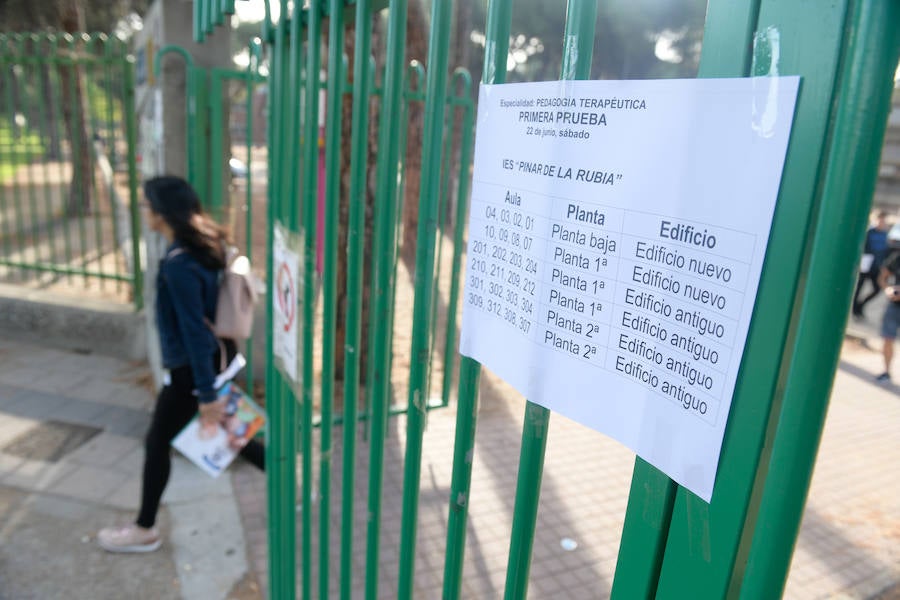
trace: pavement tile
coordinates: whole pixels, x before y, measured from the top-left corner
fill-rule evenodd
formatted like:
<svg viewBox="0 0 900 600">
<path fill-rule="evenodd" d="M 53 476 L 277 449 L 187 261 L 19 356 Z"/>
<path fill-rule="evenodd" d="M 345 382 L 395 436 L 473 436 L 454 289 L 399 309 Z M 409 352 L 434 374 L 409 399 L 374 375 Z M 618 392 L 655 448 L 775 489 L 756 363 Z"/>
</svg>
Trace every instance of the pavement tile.
<svg viewBox="0 0 900 600">
<path fill-rule="evenodd" d="M 150 424 L 151 418 L 151 414 L 146 411 L 116 406 L 107 408 L 100 416 L 98 420 L 107 431 L 114 434 L 128 437 L 143 438 Z"/>
<path fill-rule="evenodd" d="M 75 464 L 97 467 L 121 466 L 121 461 L 136 450 L 140 450 L 142 464 L 143 449 L 140 441 L 133 438 L 118 435 L 105 431 L 97 435 L 67 456 L 66 460 Z"/>
<path fill-rule="evenodd" d="M 62 396 L 58 394 L 32 390 L 27 391 L 19 394 L 15 397 L 15 401 L 2 408 L 4 412 L 16 416 L 29 418 L 37 420 L 41 420 L 53 418 L 57 409 L 65 403 L 66 399 Z"/>
<path fill-rule="evenodd" d="M 144 452 L 143 441 L 132 438 L 128 439 L 135 439 L 137 445 L 128 453 L 118 456 L 111 466 L 117 471 L 140 476 L 142 472 L 144 463 Z"/>
<path fill-rule="evenodd" d="M 136 471 L 131 477 L 125 477 L 119 486 L 113 489 L 104 500 L 105 504 L 127 511 L 134 512 L 139 509 L 142 487 L 140 472 Z"/>
<path fill-rule="evenodd" d="M 28 418 L 19 417 L 5 413 L 0 409 L 0 448 L 37 425 L 39 425 L 40 421 Z"/>
<path fill-rule="evenodd" d="M 25 459 L 19 456 L 4 453 L 0 453 L 0 483 L 3 483 L 6 476 L 15 471 L 24 463 Z"/>
<path fill-rule="evenodd" d="M 121 487 L 127 478 L 122 474 L 110 469 L 84 465 L 70 465 L 66 474 L 47 487 L 44 491 L 82 500 L 101 504 L 105 502 L 111 492 Z"/>
<path fill-rule="evenodd" d="M 0 408 L 1 410 L 5 403 L 11 401 L 15 395 L 23 391 L 21 387 L 14 386 L 0 381 Z M 0 360 L 2 360 L 1 356 Z"/>
<path fill-rule="evenodd" d="M 101 416 L 108 407 L 96 402 L 67 397 L 64 402 L 59 405 L 53 412 L 51 416 L 53 420 L 88 425 L 97 425 Z"/>
<path fill-rule="evenodd" d="M 69 466 L 63 462 L 52 463 L 43 461 L 29 460 L 24 460 L 18 468 L 4 477 L 3 484 L 12 486 L 31 491 L 43 491 L 62 476 L 68 473 Z"/>
</svg>

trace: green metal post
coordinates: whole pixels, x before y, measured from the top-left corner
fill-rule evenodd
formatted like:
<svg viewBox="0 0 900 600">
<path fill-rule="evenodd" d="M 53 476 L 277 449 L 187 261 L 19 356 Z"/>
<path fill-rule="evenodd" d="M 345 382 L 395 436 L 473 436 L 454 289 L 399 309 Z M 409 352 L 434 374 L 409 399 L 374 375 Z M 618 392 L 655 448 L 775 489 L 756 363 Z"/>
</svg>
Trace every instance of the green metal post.
<svg viewBox="0 0 900 600">
<path fill-rule="evenodd" d="M 30 235 L 35 236 L 40 235 L 40 219 L 38 213 L 37 199 L 34 194 L 34 182 L 30 161 L 26 154 L 23 158 L 24 173 L 26 177 L 24 197 L 30 219 Z M 20 47 L 22 51 L 21 56 L 27 56 L 26 43 L 33 48 L 36 35 L 31 34 L 21 37 Z M 39 246 L 34 251 L 34 262 L 43 262 L 42 253 Z M 22 64 L 21 66 L 24 77 L 28 80 L 28 67 L 34 68 L 34 64 Z M 15 112 L 26 112 L 27 106 L 17 106 Z M 80 66 L 76 64 L 71 67 L 80 70 Z M 73 165 L 76 156 L 73 152 Z M 85 202 L 89 202 L 93 199 L 89 198 Z M 16 179 L 17 183 L 19 178 L 17 173 Z M 88 90 L 81 90 L 86 94 Z M 75 173 L 76 179 L 79 174 Z"/>
<path fill-rule="evenodd" d="M 321 396 L 320 461 L 320 492 L 322 500 L 319 506 L 319 590 L 321 600 L 329 600 L 330 556 L 330 515 L 332 460 L 333 443 L 332 438 L 334 389 L 336 309 L 337 301 L 337 239 L 339 222 L 340 188 L 341 107 L 343 92 L 343 8 L 341 0 L 330 0 L 329 9 L 328 57 L 327 61 L 329 74 L 327 88 L 325 138 L 325 207 L 323 279 L 323 321 Z"/>
<path fill-rule="evenodd" d="M 193 4 L 193 38 L 195 42 L 202 42 L 203 38 L 201 22 L 202 20 L 202 10 L 203 0 L 195 0 Z"/>
<path fill-rule="evenodd" d="M 2 78 L 3 100 L 7 107 L 8 114 L 13 115 L 12 103 L 10 98 L 13 87 L 8 78 L 15 76 L 9 68 L 13 64 L 12 57 L 0 53 L 0 74 Z M 7 194 L 0 194 L 0 210 L 5 217 L 2 221 L 2 240 L 4 256 L 11 256 L 11 244 L 10 219 L 5 216 L 9 214 L 10 208 L 7 203 Z M 9 162 L 15 164 L 13 145 L 14 122 L 9 125 L 10 131 L 10 139 L 3 139 L 4 143 L 0 144 L 0 160 L 3 160 L 4 156 L 9 156 Z M 7 47 L 7 35 L 0 35 L 0 52 L 4 52 Z"/>
<path fill-rule="evenodd" d="M 796 300 L 812 282 L 805 277 L 804 266 L 809 258 L 811 222 L 819 210 L 824 162 L 820 152 L 828 146 L 836 97 L 836 78 L 842 59 L 848 2 L 835 2 L 818 11 L 815 19 L 808 18 L 804 1 L 776 2 L 765 0 L 760 4 L 753 72 L 758 75 L 798 74 L 803 77 L 792 133 L 755 306 L 725 434 L 712 501 L 709 505 L 682 489 L 677 492 L 656 598 L 679 598 L 690 585 L 698 598 L 719 598 L 729 594 L 739 580 L 750 547 L 768 464 L 764 461 L 771 444 L 771 419 L 780 409 L 785 378 L 793 359 L 791 318 L 798 308 Z M 704 45 L 703 60 L 717 63 L 716 46 Z M 731 75 L 744 75 L 743 65 L 733 64 L 729 70 Z M 735 46 L 735 40 L 718 39 L 724 44 Z"/>
<path fill-rule="evenodd" d="M 208 206 L 211 207 L 213 216 L 220 222 L 224 219 L 225 192 L 223 186 L 223 158 L 230 155 L 230 149 L 224 148 L 224 132 L 223 87 L 221 70 L 211 69 L 208 102 L 210 125 L 208 129 L 210 133 L 210 139 L 208 157 L 209 187 Z"/>
<path fill-rule="evenodd" d="M 374 224 L 375 234 L 373 257 L 371 329 L 369 352 L 370 371 L 367 384 L 372 390 L 370 434 L 367 539 L 365 595 L 367 600 L 375 600 L 378 596 L 378 584 L 382 503 L 384 450 L 388 407 L 390 403 L 390 375 L 391 331 L 389 326 L 393 302 L 392 286 L 396 236 L 396 214 L 397 174 L 399 158 L 399 127 L 381 126 L 379 132 L 379 158 L 377 166 L 377 203 L 382 209 L 376 211 Z M 404 69 L 405 34 L 407 19 L 407 0 L 391 0 L 388 12 L 387 54 L 380 117 L 381 123 L 391 124 L 396 122 L 401 110 Z"/>
<path fill-rule="evenodd" d="M 74 203 L 78 228 L 79 257 L 82 256 L 81 268 L 87 271 L 87 256 L 85 219 L 84 198 L 77 197 L 69 198 L 69 206 Z M 66 68 L 74 70 L 69 82 L 69 98 L 79 98 L 78 91 L 76 65 L 74 59 L 69 58 L 64 61 Z M 70 141 L 71 145 L 70 151 L 73 162 L 81 152 L 86 152 L 87 148 L 81 148 L 78 141 L 79 135 L 75 133 Z M 64 39 L 68 47 L 68 57 L 76 56 L 77 50 L 75 37 L 69 34 L 65 34 Z M 80 169 L 74 168 L 73 173 L 73 181 L 80 181 Z M 76 133 L 80 131 L 81 123 L 75 121 L 73 129 Z M 82 111 L 74 111 L 77 120 L 78 114 Z M 75 186 L 83 190 L 79 184 Z M 86 274 L 83 281 L 87 281 Z"/>
<path fill-rule="evenodd" d="M 87 148 L 82 149 L 90 159 L 92 167 L 88 176 L 90 180 L 90 189 L 94 191 L 94 197 L 86 199 L 86 203 L 90 206 L 93 217 L 94 231 L 94 242 L 97 249 L 103 249 L 103 227 L 100 219 L 101 211 L 94 205 L 99 201 L 96 193 L 98 186 L 95 174 L 97 170 L 96 165 L 97 155 L 95 145 L 93 141 L 96 127 L 93 111 L 95 104 L 96 95 L 94 91 L 96 87 L 95 83 L 94 69 L 95 63 L 92 59 L 90 63 L 84 64 L 84 68 L 87 72 L 84 78 L 84 95 L 87 101 L 88 110 L 83 125 L 87 134 Z M 93 35 L 88 38 L 83 38 L 85 45 L 85 54 L 95 60 L 96 43 L 104 41 L 97 35 Z M 98 268 L 101 273 L 101 288 L 104 281 L 104 261 L 97 261 Z M 110 194 L 110 202 L 114 201 Z"/>
<path fill-rule="evenodd" d="M 254 258 L 252 249 L 253 229 L 253 212 L 252 208 L 253 192 L 252 157 L 253 135 L 254 131 L 252 115 L 254 86 L 259 79 L 259 66 L 261 62 L 262 47 L 258 38 L 254 38 L 249 45 L 249 51 L 250 61 L 246 72 L 247 80 L 247 95 L 245 108 L 247 116 L 245 133 L 247 142 L 247 152 L 246 157 L 248 168 L 246 179 L 245 210 L 245 236 L 246 244 L 244 250 L 251 264 Z M 246 380 L 248 389 L 252 391 L 254 387 L 254 353 L 252 347 L 253 343 L 248 343 L 245 349 L 247 357 Z"/>
<path fill-rule="evenodd" d="M 15 222 L 16 240 L 16 247 L 20 249 L 25 247 L 23 236 L 25 230 L 25 226 L 22 220 L 23 211 L 21 202 L 20 187 L 18 180 L 18 175 L 12 179 L 14 213 L 16 216 Z M 15 140 L 18 136 L 17 129 L 18 125 L 15 121 L 14 116 L 19 111 L 12 93 L 12 86 L 8 86 L 5 92 L 7 108 L 10 120 L 11 137 Z M 22 34 L 14 34 L 11 39 L 15 41 L 15 46 L 17 50 L 16 55 L 20 56 L 24 55 L 23 38 Z M 14 155 L 17 151 L 15 145 L 10 145 L 9 152 Z M 67 253 L 67 261 L 71 256 Z M 12 76 L 15 77 L 15 71 Z M 15 157 L 14 161 L 18 162 Z"/>
<path fill-rule="evenodd" d="M 116 145 L 116 135 L 117 133 L 115 125 L 114 104 L 110 87 L 115 84 L 115 79 L 113 76 L 112 66 L 116 64 L 117 56 L 113 51 L 115 47 L 121 56 L 122 50 L 121 46 L 117 48 L 118 38 L 113 37 L 107 39 L 104 48 L 104 61 L 106 66 L 105 75 L 105 85 L 107 92 L 107 101 L 106 105 L 107 109 L 104 131 L 106 136 L 105 140 L 109 153 L 109 159 L 114 169 L 118 161 Z"/>
<path fill-rule="evenodd" d="M 212 0 L 198 0 L 201 4 L 201 39 L 197 41 L 202 42 L 207 34 L 210 33 L 211 5 Z"/>
<path fill-rule="evenodd" d="M 62 98 L 62 79 L 59 72 L 63 60 L 60 54 L 61 44 L 63 40 L 62 36 L 57 36 L 52 47 L 50 59 L 51 66 L 56 72 L 58 85 L 56 87 L 56 93 L 51 95 L 51 101 L 56 115 L 63 115 Z M 73 242 L 69 226 L 63 227 L 64 253 L 66 264 L 71 264 Z M 57 166 L 57 174 L 62 178 L 62 167 L 61 164 Z M 58 148 L 60 155 L 62 155 L 62 148 Z M 72 280 L 70 275 L 69 282 Z"/>
<path fill-rule="evenodd" d="M 437 202 L 439 195 L 442 134 L 444 120 L 449 36 L 452 1 L 432 3 L 431 27 L 428 62 L 428 79 L 422 154 L 415 271 L 416 279 L 411 350 L 410 381 L 408 399 L 406 450 L 405 454 L 398 593 L 400 599 L 412 598 L 415 560 L 415 552 L 422 449 L 427 399 L 427 379 L 430 356 L 429 322 L 432 290 L 430 278 L 434 268 Z"/>
<path fill-rule="evenodd" d="M 363 291 L 363 272 L 367 187 L 366 183 L 369 121 L 369 63 L 371 47 L 371 8 L 369 0 L 357 0 L 355 20 L 355 55 L 353 59 L 353 90 L 349 208 L 347 231 L 347 308 L 345 334 L 345 350 L 343 446 L 343 465 L 341 534 L 340 595 L 343 600 L 351 599 L 353 562 L 352 550 L 353 540 L 354 493 L 358 395 L 360 375 L 361 320 Z"/>
<path fill-rule="evenodd" d="M 134 58 L 126 55 L 122 60 L 122 69 L 124 76 L 123 114 L 126 122 L 125 132 L 126 138 L 129 197 L 129 207 L 131 230 L 131 240 L 133 291 L 135 309 L 140 311 L 143 307 L 143 274 L 141 266 L 140 244 L 141 238 L 140 211 L 137 186 L 138 179 L 136 162 L 137 130 L 136 116 L 133 108 L 135 103 Z"/>
<path fill-rule="evenodd" d="M 295 593 L 295 533 L 294 520 L 296 516 L 296 437 L 295 428 L 297 407 L 282 376 L 274 368 L 272 337 L 267 335 L 267 402 L 272 404 L 268 434 L 270 450 L 267 454 L 269 521 L 269 545 L 270 599 L 293 598 Z M 269 230 L 267 266 L 269 298 L 272 298 L 273 276 L 273 224 L 285 213 L 285 202 L 290 201 L 285 182 L 290 180 L 290 171 L 285 164 L 286 148 L 292 147 L 291 140 L 286 139 L 285 127 L 276 126 L 284 119 L 287 97 L 285 86 L 287 81 L 286 46 L 288 37 L 286 32 L 287 0 L 281 0 L 281 16 L 275 32 L 275 42 L 271 58 L 269 142 L 270 175 L 269 198 Z M 273 317 L 271 307 L 267 309 L 267 331 L 272 331 Z"/>
<path fill-rule="evenodd" d="M 784 384 L 784 398 L 774 438 L 766 481 L 740 594 L 741 598 L 776 598 L 782 595 L 809 487 L 833 381 L 832 375 L 837 365 L 846 319 L 848 302 L 856 280 L 856 268 L 878 172 L 880 153 L 858 150 L 881 148 L 894 85 L 893 78 L 900 55 L 900 4 L 890 0 L 853 3 L 845 27 L 849 37 L 839 73 L 838 103 L 830 147 L 826 150 L 827 162 L 807 278 L 817 284 L 807 286 L 800 300 L 800 308 L 792 337 L 793 361 Z M 733 580 L 731 591 L 740 585 Z"/>
<path fill-rule="evenodd" d="M 210 140 L 204 133 L 209 130 L 210 122 L 210 114 L 204 108 L 208 106 L 209 98 L 209 89 L 205 70 L 198 67 L 191 67 L 189 76 L 193 93 L 191 97 L 191 108 L 194 114 L 194 139 L 191 143 L 193 154 L 190 158 L 193 164 L 188 167 L 195 178 L 191 181 L 203 203 L 205 208 L 211 200 L 210 190 L 211 156 Z"/>
<path fill-rule="evenodd" d="M 640 458 L 636 458 L 628 504 L 612 590 L 613 598 L 651 598 L 655 596 L 667 541 L 677 485 L 663 473 Z M 738 5 L 734 3 L 714 0 L 708 4 L 702 60 L 699 73 L 700 77 L 732 76 L 746 73 L 749 69 L 751 57 L 750 44 L 734 43 L 734 40 L 751 39 L 756 25 L 760 0 L 754 0 Z"/>
<path fill-rule="evenodd" d="M 504 598 L 514 600 L 526 597 L 544 461 L 549 424 L 550 411 L 529 401 L 526 405 L 515 504 Z M 597 11 L 597 0 L 569 0 L 567 9 L 564 50 L 561 79 L 587 79 L 590 75 L 591 60 Z"/>
<path fill-rule="evenodd" d="M 443 600 L 454 600 L 460 597 L 465 549 L 466 530 L 477 419 L 477 398 L 481 368 L 478 362 L 467 357 L 461 357 L 456 427 L 448 522 L 447 548 L 445 556 Z M 512 9 L 512 0 L 494 0 L 489 3 L 486 25 L 486 42 L 482 83 L 492 84 L 505 82 Z M 461 185 L 458 201 L 463 212 L 468 201 L 468 193 L 462 192 L 462 180 L 468 180 L 468 175 L 460 177 Z M 465 226 L 465 216 L 461 213 L 456 226 L 461 233 Z M 469 155 L 467 152 L 460 160 L 462 166 L 469 165 Z M 471 148 L 471 140 L 463 139 L 463 149 Z M 454 282 L 459 277 L 454 273 Z"/>
<path fill-rule="evenodd" d="M 41 82 L 38 86 L 41 90 L 40 96 L 39 125 L 42 131 L 49 131 L 51 127 L 57 128 L 55 121 L 50 114 L 50 101 L 52 97 L 51 86 L 50 66 L 45 63 L 38 68 L 48 70 L 46 78 L 39 72 L 38 77 Z M 53 195 L 50 185 L 44 185 L 45 204 L 47 217 L 49 255 L 52 263 L 57 264 L 59 261 L 57 253 L 57 236 L 52 232 L 55 228 L 52 224 L 54 220 L 51 216 L 53 215 Z M 50 182 L 50 173 L 48 161 L 42 161 L 44 178 Z M 53 36 L 45 36 L 43 41 L 50 45 L 55 43 Z M 43 55 L 49 57 L 52 53 L 52 49 L 48 49 Z"/>
<path fill-rule="evenodd" d="M 314 397 L 314 330 L 316 290 L 316 261 L 318 184 L 319 92 L 321 53 L 321 10 L 318 2 L 311 2 L 307 11 L 307 38 L 304 101 L 305 108 L 303 142 L 303 163 L 305 171 L 304 208 L 304 305 L 302 407 L 303 456 L 302 545 L 303 562 L 302 581 L 303 600 L 309 600 L 312 596 L 312 545 L 311 540 L 312 518 L 312 412 Z"/>
<path fill-rule="evenodd" d="M 455 357 L 458 346 L 458 340 L 456 335 L 457 321 L 457 311 L 461 284 L 460 276 L 465 238 L 465 227 L 469 194 L 469 169 L 472 158 L 472 142 L 474 135 L 474 104 L 472 98 L 472 83 L 470 74 L 464 68 L 458 68 L 450 84 L 455 88 L 460 88 L 459 95 L 454 97 L 454 105 L 462 106 L 458 182 L 456 196 L 457 200 L 453 248 L 454 252 L 451 267 L 451 284 L 448 302 L 444 355 L 444 374 L 442 384 L 441 405 L 445 407 L 449 405 L 450 394 L 453 381 Z"/>
</svg>

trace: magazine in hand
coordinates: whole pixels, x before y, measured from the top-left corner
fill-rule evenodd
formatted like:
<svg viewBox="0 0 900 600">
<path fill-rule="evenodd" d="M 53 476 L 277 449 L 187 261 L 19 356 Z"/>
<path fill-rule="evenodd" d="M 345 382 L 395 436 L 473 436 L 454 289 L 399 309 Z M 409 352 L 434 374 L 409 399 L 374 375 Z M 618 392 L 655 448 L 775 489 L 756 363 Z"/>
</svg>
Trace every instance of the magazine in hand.
<svg viewBox="0 0 900 600">
<path fill-rule="evenodd" d="M 226 398 L 225 417 L 221 423 L 215 426 L 201 426 L 199 416 L 195 416 L 173 440 L 172 445 L 204 471 L 213 477 L 217 477 L 236 457 L 241 447 L 254 436 L 265 423 L 265 413 L 242 389 L 233 382 L 228 382 L 217 391 L 218 400 Z"/>
</svg>

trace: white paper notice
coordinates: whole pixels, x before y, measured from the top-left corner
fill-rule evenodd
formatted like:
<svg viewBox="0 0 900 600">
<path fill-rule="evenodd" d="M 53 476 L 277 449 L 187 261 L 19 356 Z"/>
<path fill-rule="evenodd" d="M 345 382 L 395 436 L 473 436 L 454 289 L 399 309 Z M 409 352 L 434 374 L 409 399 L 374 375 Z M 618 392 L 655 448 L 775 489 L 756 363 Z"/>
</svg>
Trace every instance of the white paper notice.
<svg viewBox="0 0 900 600">
<path fill-rule="evenodd" d="M 480 86 L 460 353 L 480 361 L 534 402 L 618 439 L 660 470 L 707 501 L 711 498 L 723 435 L 753 308 L 793 117 L 799 77 L 776 78 L 627 81 L 572 81 Z"/>
</svg>

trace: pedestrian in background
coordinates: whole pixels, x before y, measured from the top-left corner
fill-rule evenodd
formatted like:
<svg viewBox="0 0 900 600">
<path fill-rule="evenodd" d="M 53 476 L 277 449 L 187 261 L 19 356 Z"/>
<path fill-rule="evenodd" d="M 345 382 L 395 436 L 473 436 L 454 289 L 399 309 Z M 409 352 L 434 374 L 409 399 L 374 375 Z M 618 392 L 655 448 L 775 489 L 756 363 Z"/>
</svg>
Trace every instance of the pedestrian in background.
<svg viewBox="0 0 900 600">
<path fill-rule="evenodd" d="M 888 256 L 881 268 L 879 276 L 879 285 L 883 287 L 888 299 L 883 318 L 881 330 L 881 335 L 883 342 L 882 350 L 884 366 L 884 372 L 877 376 L 876 380 L 880 382 L 887 382 L 891 381 L 890 369 L 894 353 L 894 344 L 900 324 L 900 284 L 900 250 L 894 250 Z"/>
<path fill-rule="evenodd" d="M 140 511 L 135 522 L 126 526 L 101 529 L 98 535 L 99 545 L 110 552 L 150 552 L 160 547 L 161 539 L 155 523 L 161 498 L 169 478 L 171 465 L 170 442 L 198 412 L 202 424 L 217 426 L 223 419 L 226 399 L 218 400 L 213 384 L 222 358 L 219 343 L 209 326 L 215 315 L 220 273 L 225 266 L 227 235 L 223 228 L 203 212 L 197 194 L 185 180 L 171 175 L 149 179 L 144 185 L 150 228 L 164 236 L 169 244 L 165 256 L 161 261 L 157 279 L 155 315 L 164 367 L 168 373 L 157 399 L 150 427 L 146 436 Z M 264 469 L 264 448 L 258 441 L 252 440 L 241 449 L 241 454 L 260 469 Z"/>
<path fill-rule="evenodd" d="M 852 308 L 852 313 L 855 317 L 864 318 L 864 308 L 866 304 L 879 294 L 882 288 L 879 282 L 881 267 L 889 251 L 887 235 L 888 228 L 886 211 L 879 211 L 876 217 L 876 223 L 867 231 L 864 246 L 857 285 L 855 290 Z M 872 289 L 870 293 L 861 296 L 863 287 L 867 281 L 871 284 Z"/>
</svg>

